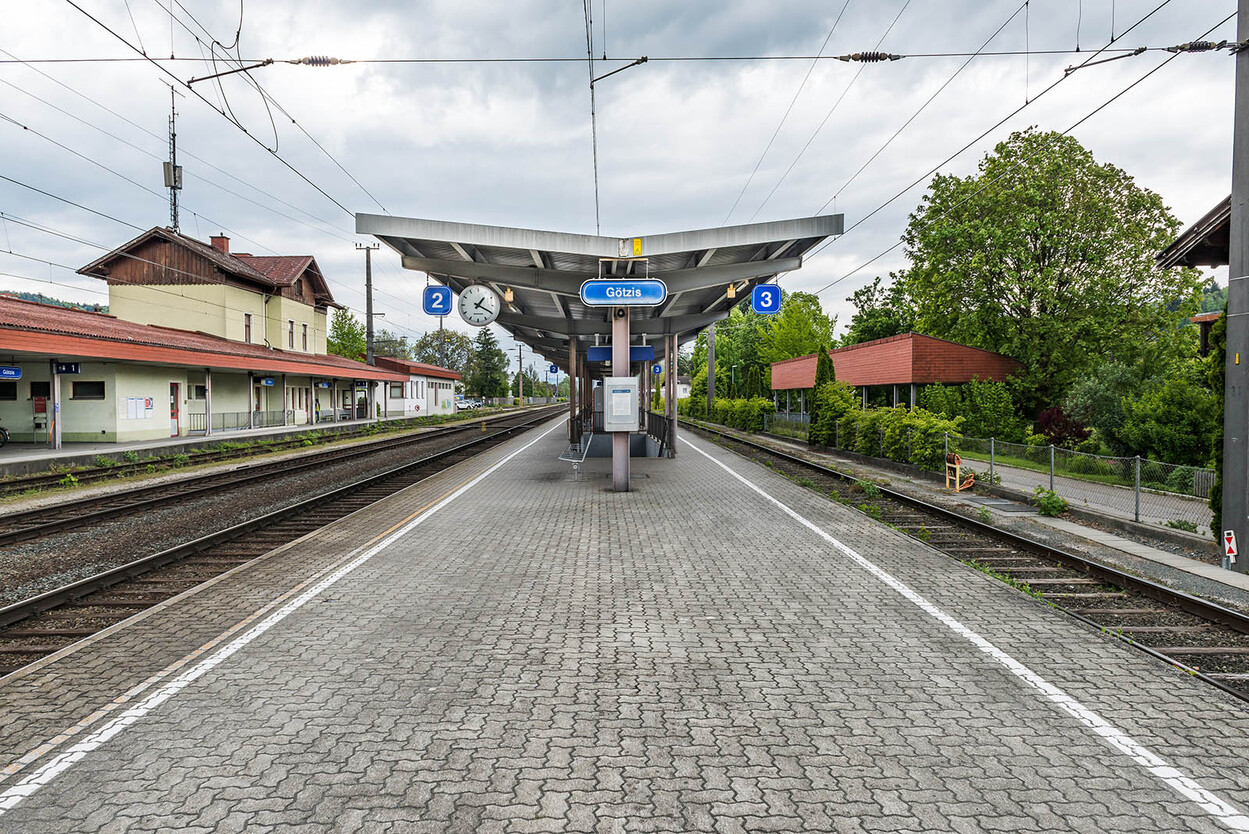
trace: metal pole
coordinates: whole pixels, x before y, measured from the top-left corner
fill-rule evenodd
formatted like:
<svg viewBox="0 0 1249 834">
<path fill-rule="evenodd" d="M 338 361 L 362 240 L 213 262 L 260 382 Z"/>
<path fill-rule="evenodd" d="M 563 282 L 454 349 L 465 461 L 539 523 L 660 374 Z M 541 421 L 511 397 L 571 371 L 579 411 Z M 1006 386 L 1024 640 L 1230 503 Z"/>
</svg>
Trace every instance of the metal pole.
<svg viewBox="0 0 1249 834">
<path fill-rule="evenodd" d="M 1055 482 L 1055 448 L 1054 444 L 1050 444 L 1050 490 L 1053 491 L 1055 487 L 1054 480 Z"/>
<path fill-rule="evenodd" d="M 706 410 L 708 419 L 710 419 L 712 412 L 712 403 L 715 397 L 715 324 L 714 322 L 707 328 L 708 336 L 708 372 L 707 395 Z"/>
<path fill-rule="evenodd" d="M 211 413 L 212 412 L 211 401 L 212 373 L 211 368 L 205 368 L 205 437 L 212 436 Z"/>
<path fill-rule="evenodd" d="M 669 337 L 669 363 L 666 367 L 667 397 L 671 405 L 669 413 L 670 426 L 669 433 L 669 456 L 674 457 L 677 453 L 677 426 L 678 420 L 676 396 L 678 369 L 679 334 L 673 334 Z"/>
<path fill-rule="evenodd" d="M 356 250 L 365 250 L 366 258 L 366 363 L 374 366 L 374 340 L 372 288 L 371 271 L 371 252 L 381 244 L 368 245 L 364 244 L 356 244 Z"/>
<path fill-rule="evenodd" d="M 1249 370 L 1249 49 L 1241 49 L 1235 56 L 1235 89 L 1232 167 L 1232 192 L 1230 225 L 1228 307 L 1226 327 L 1226 344 L 1222 527 L 1240 542 L 1249 542 L 1249 381 L 1246 377 Z M 1249 0 L 1238 0 L 1237 41 L 1249 40 Z M 1249 558 L 1239 556 L 1228 566 L 1242 573 L 1249 572 Z"/>
<path fill-rule="evenodd" d="M 995 439 L 991 437 L 990 440 L 990 459 L 989 480 L 991 486 L 995 481 L 994 471 L 995 467 Z"/>
<path fill-rule="evenodd" d="M 943 460 L 948 461 L 949 455 L 949 436 L 948 432 L 943 432 Z"/>
<path fill-rule="evenodd" d="M 569 341 L 568 375 L 569 383 L 569 429 L 568 436 L 570 444 L 579 442 L 580 438 L 579 426 L 577 425 L 578 413 L 578 390 L 579 386 L 577 360 L 577 341 L 574 335 Z"/>
<path fill-rule="evenodd" d="M 1140 496 L 1141 490 L 1140 486 L 1141 480 L 1141 458 L 1138 454 L 1135 458 L 1135 469 L 1134 488 L 1135 504 L 1134 521 L 1140 522 Z"/>
<path fill-rule="evenodd" d="M 518 344 L 518 395 L 517 406 L 524 406 L 523 381 L 523 346 Z"/>
<path fill-rule="evenodd" d="M 628 306 L 612 309 L 612 376 L 621 377 L 628 376 L 630 364 L 630 319 Z M 630 462 L 629 458 L 631 433 L 627 431 L 612 432 L 613 490 L 617 492 L 629 492 L 629 474 Z M 608 392 L 604 391 L 604 410 L 609 409 Z"/>
<path fill-rule="evenodd" d="M 54 357 L 51 361 L 52 381 L 51 389 L 52 395 L 51 417 L 52 435 L 52 446 L 54 450 L 60 450 L 62 446 L 61 405 L 62 398 L 60 374 L 56 370 L 57 361 Z"/>
</svg>

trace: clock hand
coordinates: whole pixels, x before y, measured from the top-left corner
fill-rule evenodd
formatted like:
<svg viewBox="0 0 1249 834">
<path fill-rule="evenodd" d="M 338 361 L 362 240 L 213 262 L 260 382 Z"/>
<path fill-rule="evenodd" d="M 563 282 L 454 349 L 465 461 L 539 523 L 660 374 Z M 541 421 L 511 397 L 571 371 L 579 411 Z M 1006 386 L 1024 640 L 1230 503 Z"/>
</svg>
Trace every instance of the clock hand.
<svg viewBox="0 0 1249 834">
<path fill-rule="evenodd" d="M 484 300 L 480 300 L 476 302 L 474 306 L 478 308 L 483 308 L 484 310 Z"/>
</svg>

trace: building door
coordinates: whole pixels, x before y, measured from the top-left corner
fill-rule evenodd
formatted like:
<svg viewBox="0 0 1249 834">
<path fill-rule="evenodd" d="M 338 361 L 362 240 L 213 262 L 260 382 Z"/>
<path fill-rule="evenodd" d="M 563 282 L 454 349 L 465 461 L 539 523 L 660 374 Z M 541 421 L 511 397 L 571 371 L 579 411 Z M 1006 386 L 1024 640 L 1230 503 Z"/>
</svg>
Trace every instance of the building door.
<svg viewBox="0 0 1249 834">
<path fill-rule="evenodd" d="M 180 383 L 170 383 L 170 421 L 171 437 L 176 437 L 180 435 L 179 418 L 180 390 Z"/>
</svg>

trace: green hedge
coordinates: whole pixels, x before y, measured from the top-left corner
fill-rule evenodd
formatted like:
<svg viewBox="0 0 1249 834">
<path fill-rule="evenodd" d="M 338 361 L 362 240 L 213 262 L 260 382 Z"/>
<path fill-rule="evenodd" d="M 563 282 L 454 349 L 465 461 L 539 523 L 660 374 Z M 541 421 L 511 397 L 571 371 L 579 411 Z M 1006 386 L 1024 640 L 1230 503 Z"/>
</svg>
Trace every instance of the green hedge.
<svg viewBox="0 0 1249 834">
<path fill-rule="evenodd" d="M 716 397 L 713 401 L 709 418 L 706 412 L 705 399 L 693 396 L 678 401 L 678 414 L 694 419 L 706 419 L 723 425 L 748 431 L 762 431 L 765 427 L 766 416 L 775 413 L 776 409 L 772 401 L 761 397 L 732 399 Z"/>
<path fill-rule="evenodd" d="M 959 437 L 959 419 L 951 420 L 921 409 L 910 410 L 900 406 L 895 408 L 878 408 L 848 411 L 837 421 L 836 440 L 838 446 L 861 454 L 909 463 L 931 470 L 941 470 L 944 466 L 945 434 L 949 433 L 952 438 Z"/>
</svg>

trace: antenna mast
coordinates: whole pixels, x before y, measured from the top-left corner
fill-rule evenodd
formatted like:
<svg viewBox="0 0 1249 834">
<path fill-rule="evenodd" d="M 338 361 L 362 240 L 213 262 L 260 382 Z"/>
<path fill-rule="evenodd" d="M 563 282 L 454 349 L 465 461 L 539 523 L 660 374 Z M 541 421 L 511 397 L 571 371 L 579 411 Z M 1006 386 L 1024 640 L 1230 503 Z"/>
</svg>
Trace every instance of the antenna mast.
<svg viewBox="0 0 1249 834">
<path fill-rule="evenodd" d="M 164 183 L 170 193 L 170 219 L 172 231 L 179 232 L 178 193 L 182 188 L 182 168 L 177 164 L 176 149 L 176 89 L 170 84 L 171 96 L 171 114 L 169 120 L 169 137 L 170 161 L 164 162 Z"/>
</svg>

